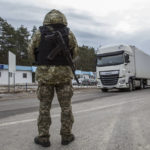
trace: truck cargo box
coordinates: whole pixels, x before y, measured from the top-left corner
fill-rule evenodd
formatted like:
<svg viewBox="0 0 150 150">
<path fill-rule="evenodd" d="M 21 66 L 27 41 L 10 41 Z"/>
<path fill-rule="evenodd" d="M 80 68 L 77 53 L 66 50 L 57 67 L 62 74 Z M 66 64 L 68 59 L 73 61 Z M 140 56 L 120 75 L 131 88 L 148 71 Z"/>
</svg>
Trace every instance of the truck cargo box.
<svg viewBox="0 0 150 150">
<path fill-rule="evenodd" d="M 132 47 L 130 48 L 132 48 L 134 52 L 135 62 L 135 74 L 136 78 L 141 78 L 150 79 L 150 57 L 149 55 L 144 53 L 144 52 L 139 49 L 135 47 L 130 46 Z"/>
</svg>

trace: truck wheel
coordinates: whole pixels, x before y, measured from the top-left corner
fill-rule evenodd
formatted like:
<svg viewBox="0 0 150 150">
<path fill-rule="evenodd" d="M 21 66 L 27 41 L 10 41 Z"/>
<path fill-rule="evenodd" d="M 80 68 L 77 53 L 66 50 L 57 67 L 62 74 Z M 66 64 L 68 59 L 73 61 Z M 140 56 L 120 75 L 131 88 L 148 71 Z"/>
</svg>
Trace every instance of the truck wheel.
<svg viewBox="0 0 150 150">
<path fill-rule="evenodd" d="M 144 84 L 142 79 L 140 82 L 140 89 L 143 89 L 144 88 Z"/>
<path fill-rule="evenodd" d="M 136 87 L 135 80 L 132 80 L 132 86 L 133 90 L 136 90 Z"/>
<path fill-rule="evenodd" d="M 147 84 L 143 83 L 143 89 L 146 89 L 146 85 Z"/>
<path fill-rule="evenodd" d="M 144 83 L 143 88 L 144 89 L 146 89 L 146 85 Z"/>
<path fill-rule="evenodd" d="M 133 91 L 133 83 L 131 79 L 129 81 L 129 86 L 128 91 L 131 91 L 129 92 Z"/>
<path fill-rule="evenodd" d="M 108 92 L 108 89 L 101 89 L 103 93 L 104 92 Z"/>
</svg>

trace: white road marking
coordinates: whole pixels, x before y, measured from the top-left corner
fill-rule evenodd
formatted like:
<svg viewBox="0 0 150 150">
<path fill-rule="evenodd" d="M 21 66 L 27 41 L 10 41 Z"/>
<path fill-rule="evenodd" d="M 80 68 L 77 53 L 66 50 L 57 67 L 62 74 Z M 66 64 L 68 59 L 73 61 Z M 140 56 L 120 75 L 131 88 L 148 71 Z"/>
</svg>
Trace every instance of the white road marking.
<svg viewBox="0 0 150 150">
<path fill-rule="evenodd" d="M 90 112 L 104 109 L 112 107 L 118 106 L 129 103 L 136 102 L 141 102 L 141 99 L 137 99 L 139 100 L 135 100 L 124 102 L 122 102 L 110 105 L 98 107 L 90 108 L 91 109 L 86 109 L 74 112 L 72 113 L 77 114 L 86 112 Z M 13 125 L 24 123 L 32 122 L 38 120 L 36 119 L 25 119 L 27 120 L 22 120 L 10 122 L 1 123 L 0 126 L 1 127 L 3 127 Z M 52 115 L 52 118 L 55 118 L 60 116 L 60 114 L 55 114 L 57 115 Z"/>
<path fill-rule="evenodd" d="M 89 109 L 81 110 L 73 113 L 76 114 L 81 113 L 94 111 L 108 108 L 120 105 L 127 104 L 128 103 L 142 101 L 140 100 L 131 100 L 133 101 L 123 102 L 122 102 L 110 105 L 98 107 L 96 107 Z"/>
</svg>

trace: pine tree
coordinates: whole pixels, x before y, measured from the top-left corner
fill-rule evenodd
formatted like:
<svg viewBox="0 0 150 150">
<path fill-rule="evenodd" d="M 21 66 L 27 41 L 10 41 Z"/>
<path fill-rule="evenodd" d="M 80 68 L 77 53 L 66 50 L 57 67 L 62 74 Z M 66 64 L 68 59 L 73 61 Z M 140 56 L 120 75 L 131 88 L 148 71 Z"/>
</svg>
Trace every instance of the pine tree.
<svg viewBox="0 0 150 150">
<path fill-rule="evenodd" d="M 30 35 L 27 29 L 23 26 L 22 26 L 15 30 L 16 29 L 9 24 L 4 19 L 0 17 L 0 64 L 7 64 L 8 62 L 8 51 L 10 51 L 17 55 L 16 56 L 17 60 L 16 61 L 17 65 L 29 65 L 30 63 L 30 61 L 28 59 L 27 49 Z"/>
<path fill-rule="evenodd" d="M 27 29 L 27 27 L 26 29 L 23 25 L 17 29 L 16 32 L 16 48 L 17 64 L 20 65 L 28 65 L 31 63 L 29 63 L 27 50 L 29 39 L 29 35 L 30 35 Z"/>
<path fill-rule="evenodd" d="M 37 27 L 35 26 L 34 25 L 32 31 L 31 29 L 32 34 L 31 38 L 37 30 Z"/>
<path fill-rule="evenodd" d="M 96 69 L 96 56 L 94 48 L 90 48 L 87 46 L 82 45 L 84 46 L 80 47 L 79 48 L 79 59 L 76 63 L 76 68 L 80 70 L 89 71 L 95 71 Z"/>
<path fill-rule="evenodd" d="M 9 63 L 8 62 L 8 51 L 11 51 L 15 53 L 15 29 L 3 19 L 0 16 L 0 63 L 5 64 Z"/>
</svg>

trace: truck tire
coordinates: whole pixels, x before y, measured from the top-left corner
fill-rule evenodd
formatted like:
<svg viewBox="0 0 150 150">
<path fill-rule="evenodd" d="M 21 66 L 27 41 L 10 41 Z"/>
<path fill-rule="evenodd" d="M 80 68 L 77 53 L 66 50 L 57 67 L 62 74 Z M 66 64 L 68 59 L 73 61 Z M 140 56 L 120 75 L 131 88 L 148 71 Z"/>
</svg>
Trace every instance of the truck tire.
<svg viewBox="0 0 150 150">
<path fill-rule="evenodd" d="M 146 89 L 147 81 L 145 79 L 143 82 L 143 89 Z"/>
<path fill-rule="evenodd" d="M 129 81 L 129 86 L 128 91 L 132 92 L 133 90 L 133 82 L 131 78 Z"/>
<path fill-rule="evenodd" d="M 140 82 L 140 89 L 144 89 L 144 84 L 142 79 Z"/>
<path fill-rule="evenodd" d="M 104 92 L 108 92 L 108 89 L 101 89 L 103 93 Z"/>
<path fill-rule="evenodd" d="M 132 80 L 132 84 L 133 90 L 136 90 L 136 87 L 135 80 Z"/>
</svg>

